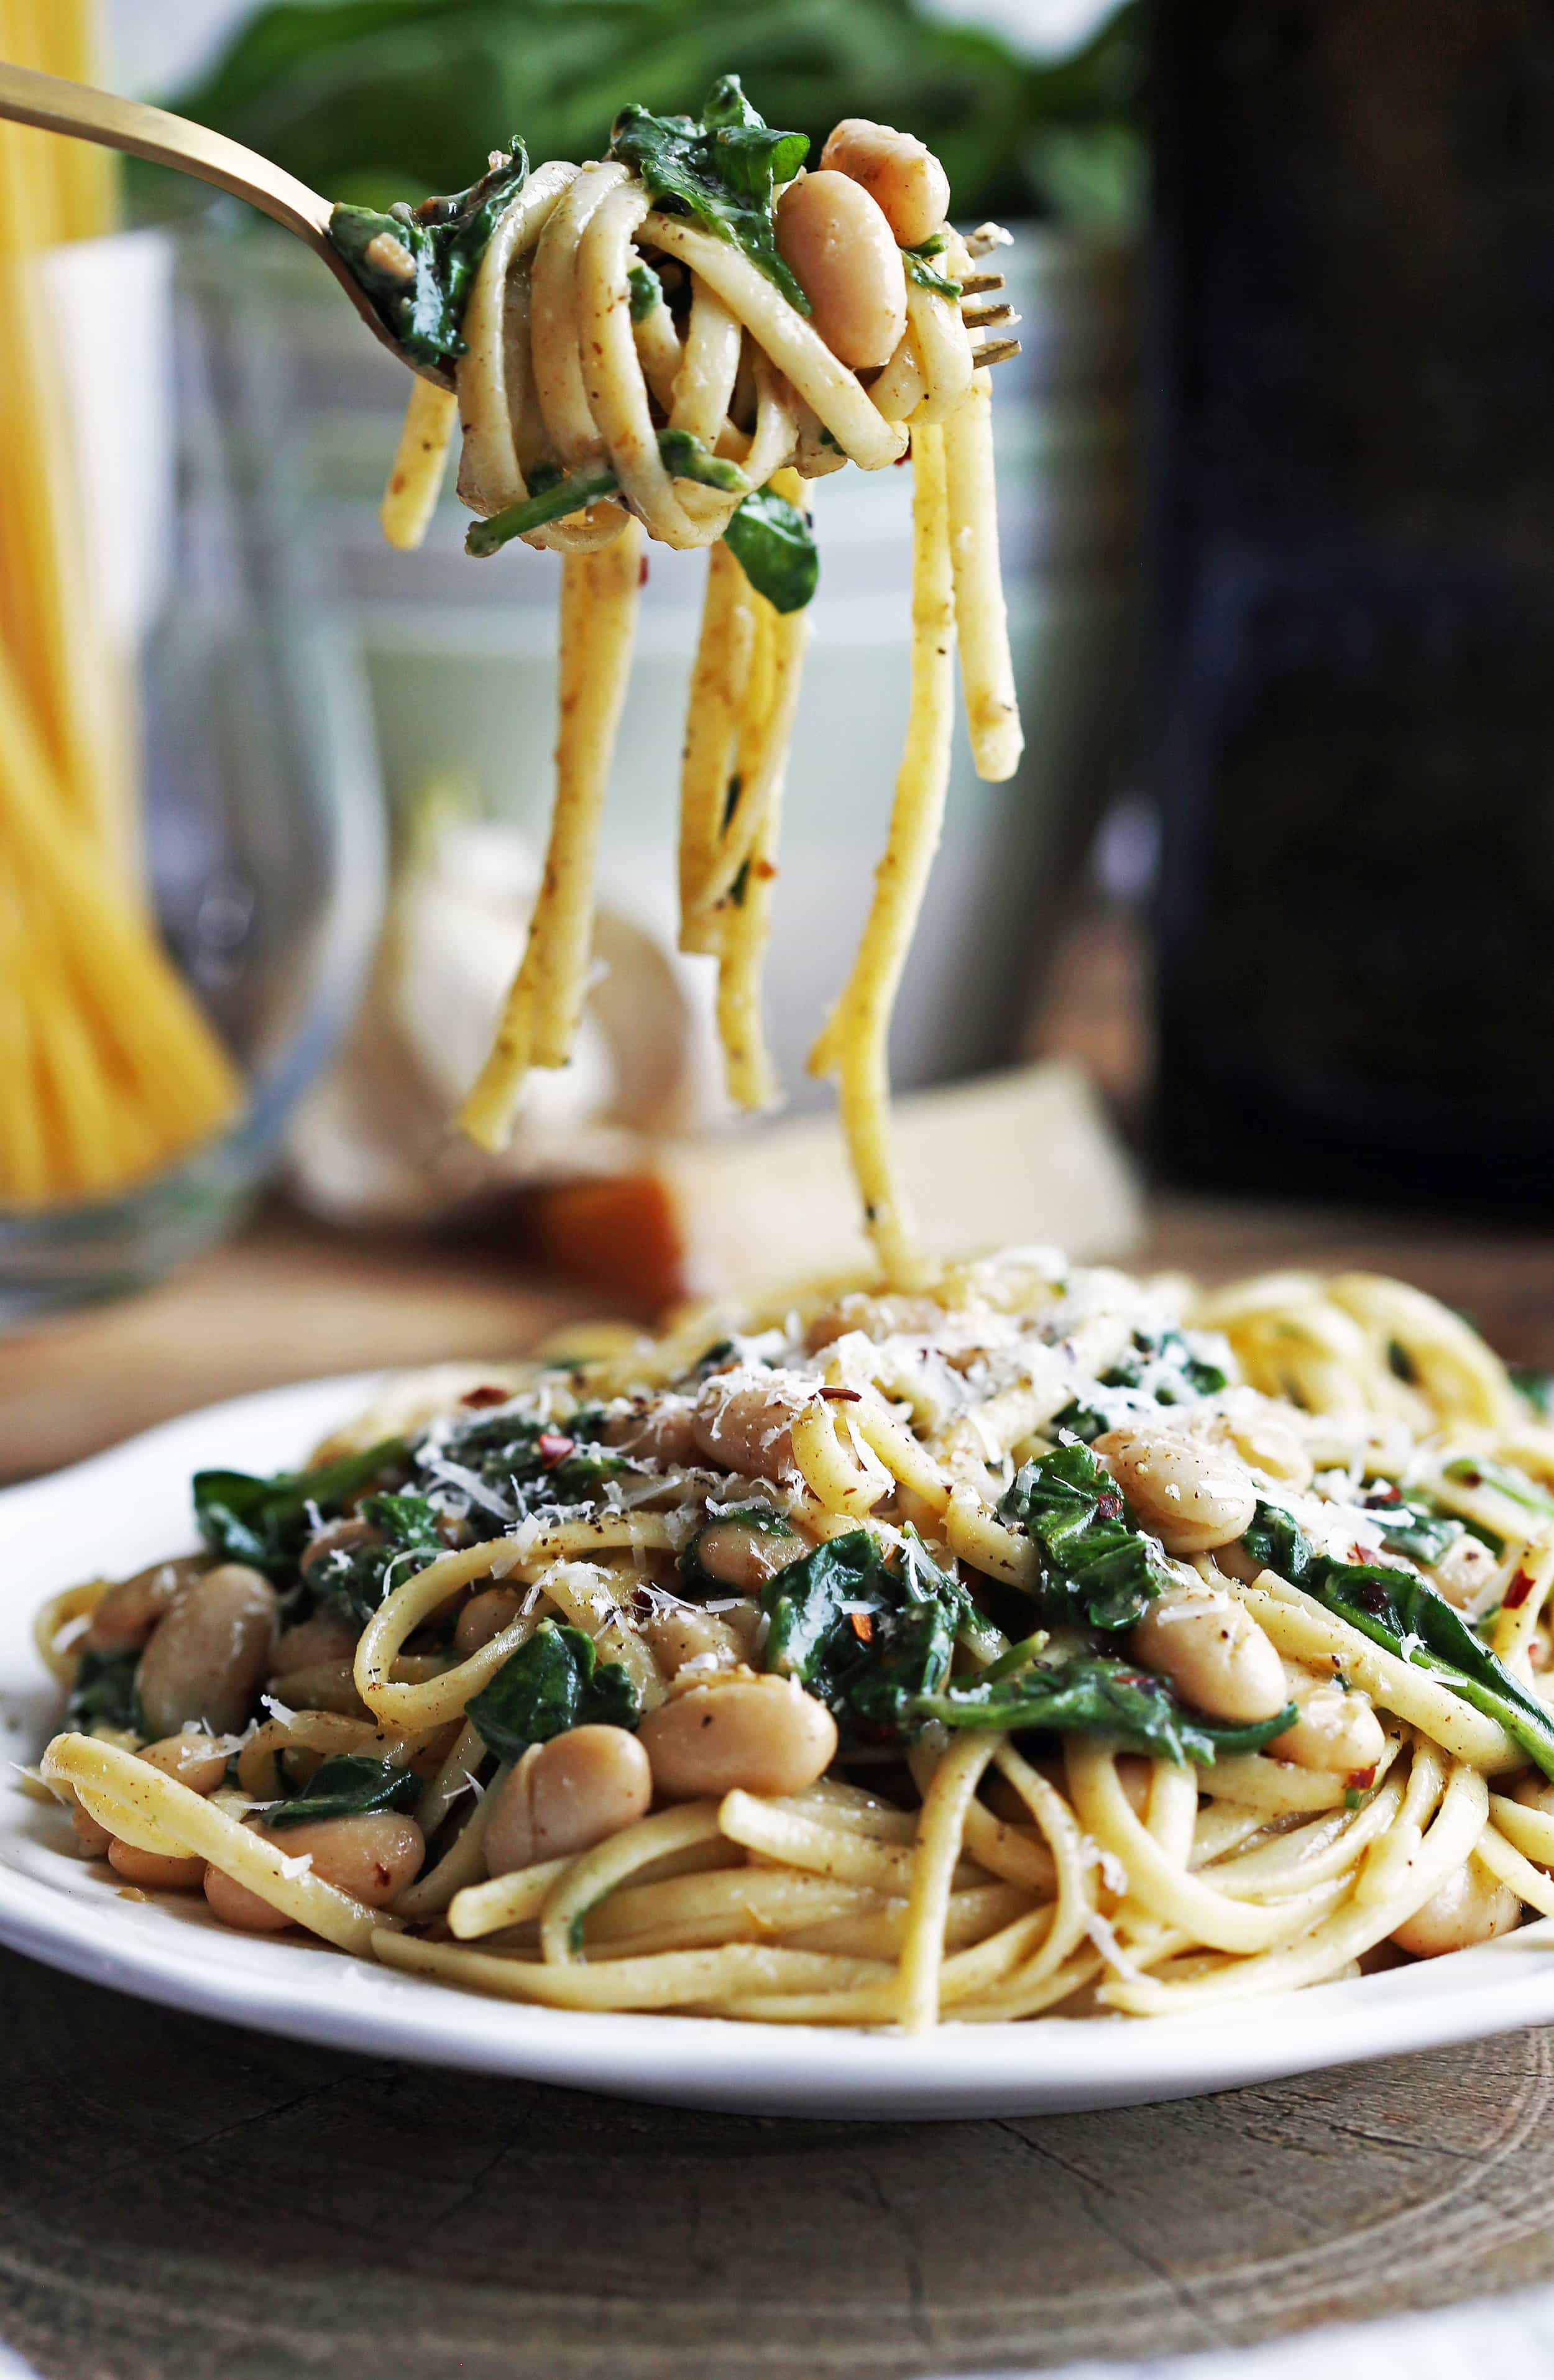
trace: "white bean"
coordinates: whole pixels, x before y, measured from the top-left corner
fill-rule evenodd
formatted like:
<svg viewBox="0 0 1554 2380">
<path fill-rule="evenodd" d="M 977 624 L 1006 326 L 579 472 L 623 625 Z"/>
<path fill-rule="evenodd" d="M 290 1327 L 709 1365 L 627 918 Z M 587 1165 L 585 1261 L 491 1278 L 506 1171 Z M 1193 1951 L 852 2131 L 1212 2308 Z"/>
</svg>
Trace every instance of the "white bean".
<svg viewBox="0 0 1554 2380">
<path fill-rule="evenodd" d="M 201 1858 L 155 1854 L 115 1838 L 108 1843 L 107 1857 L 110 1864 L 126 1881 L 147 1890 L 200 1890 L 206 1864 Z"/>
<path fill-rule="evenodd" d="M 1282 1664 L 1272 1644 L 1252 1615 L 1232 1597 L 1215 1593 L 1165 1594 L 1153 1603 L 1131 1632 L 1132 1656 L 1146 1667 L 1169 1678 L 1187 1702 L 1212 1717 L 1244 1725 L 1275 1716 L 1288 1702 Z"/>
<path fill-rule="evenodd" d="M 746 1385 L 738 1373 L 714 1377 L 702 1387 L 690 1419 L 695 1444 L 706 1461 L 723 1470 L 776 1482 L 795 1475 L 791 1424 L 805 1399 L 768 1385 Z"/>
<path fill-rule="evenodd" d="M 494 1877 L 547 1859 L 577 1855 L 648 1815 L 653 1786 L 648 1757 L 637 1737 L 621 1727 L 588 1724 L 529 1747 L 492 1796 L 483 1840 L 489 1871 Z"/>
<path fill-rule="evenodd" d="M 1185 1556 L 1208 1551 L 1239 1539 L 1255 1516 L 1257 1491 L 1243 1464 L 1222 1449 L 1150 1427 L 1116 1428 L 1095 1440 L 1093 1451 L 1107 1466 L 1144 1527 L 1158 1536 L 1170 1553 Z"/>
<path fill-rule="evenodd" d="M 1309 1685 L 1296 1681 L 1293 1694 L 1299 1712 L 1294 1723 L 1269 1743 L 1267 1750 L 1273 1756 L 1313 1770 L 1361 1778 L 1375 1767 L 1385 1753 L 1385 1735 L 1367 1696 L 1334 1679 Z"/>
<path fill-rule="evenodd" d="M 890 223 L 868 189 L 845 174 L 821 169 L 790 184 L 777 203 L 774 232 L 778 249 L 810 301 L 814 329 L 840 361 L 855 370 L 884 365 L 904 334 L 906 317 L 904 273 Z"/>
<path fill-rule="evenodd" d="M 283 1828 L 255 1829 L 287 1857 L 310 1857 L 315 1875 L 372 1908 L 387 1905 L 417 1876 L 425 1856 L 425 1840 L 415 1819 L 394 1812 L 371 1812 L 351 1816 L 312 1820 Z"/>
<path fill-rule="evenodd" d="M 662 1612 L 645 1623 L 641 1632 L 665 1676 L 674 1677 L 689 1666 L 704 1669 L 732 1669 L 739 1665 L 746 1654 L 747 1639 L 728 1625 L 724 1617 L 686 1606 Z"/>
<path fill-rule="evenodd" d="M 212 1749 L 209 1735 L 198 1729 L 188 1729 L 141 1748 L 138 1756 L 201 1796 L 209 1795 L 222 1785 L 227 1771 L 227 1754 Z"/>
<path fill-rule="evenodd" d="M 822 168 L 838 170 L 864 187 L 880 208 L 898 244 L 916 248 L 943 226 L 950 204 L 950 181 L 938 157 L 918 139 L 867 118 L 847 118 L 837 124 L 825 143 L 819 163 Z"/>
<path fill-rule="evenodd" d="M 188 1723 L 200 1723 L 215 1734 L 236 1732 L 246 1724 L 260 1689 L 272 1671 L 278 1630 L 278 1601 L 273 1587 L 257 1571 L 231 1563 L 210 1572 L 180 1593 L 147 1645 L 137 1671 L 137 1692 L 152 1734 L 157 1738 L 174 1735 Z"/>
<path fill-rule="evenodd" d="M 187 1557 L 154 1564 L 109 1589 L 96 1606 L 80 1643 L 83 1649 L 114 1653 L 137 1650 L 143 1646 L 179 1593 L 211 1568 L 208 1557 Z"/>
<path fill-rule="evenodd" d="M 800 1792 L 822 1775 L 835 1756 L 839 1737 L 830 1710 L 790 1680 L 766 1675 L 694 1686 L 647 1715 L 639 1730 L 658 1793 L 672 1801 L 720 1796 L 736 1788 L 771 1797 Z"/>
<path fill-rule="evenodd" d="M 1516 1893 L 1474 1857 L 1470 1857 L 1412 1917 L 1393 1931 L 1390 1940 L 1418 1959 L 1428 1959 L 1487 1941 L 1515 1928 L 1521 1921 L 1521 1902 Z"/>
<path fill-rule="evenodd" d="M 808 1546 L 795 1532 L 760 1529 L 735 1514 L 708 1524 L 697 1535 L 693 1551 L 702 1569 L 718 1582 L 743 1595 L 755 1595 L 777 1572 L 802 1558 Z"/>
</svg>

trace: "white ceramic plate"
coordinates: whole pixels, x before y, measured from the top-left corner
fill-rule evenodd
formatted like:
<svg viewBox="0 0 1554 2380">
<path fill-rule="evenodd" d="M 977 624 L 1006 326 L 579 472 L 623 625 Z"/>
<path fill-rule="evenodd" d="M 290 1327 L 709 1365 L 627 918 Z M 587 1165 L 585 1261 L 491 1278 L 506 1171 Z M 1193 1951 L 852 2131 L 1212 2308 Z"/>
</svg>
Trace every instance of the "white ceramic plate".
<svg viewBox="0 0 1554 2380">
<path fill-rule="evenodd" d="M 946 2025 L 929 2041 L 815 2029 L 763 2028 L 707 2020 L 561 2012 L 486 1999 L 356 1961 L 297 1940 L 255 1940 L 216 1927 L 195 1899 L 131 1902 L 104 1874 L 72 1856 L 67 1820 L 17 1791 L 0 1791 L 0 1940 L 55 1967 L 178 2009 L 358 2051 L 467 2067 L 649 2099 L 763 2113 L 928 2118 L 1093 2107 L 1184 2096 L 1554 2021 L 1554 1929 L 1543 1925 L 1473 1952 L 1197 2019 L 1083 2022 L 1053 2018 L 1011 2026 Z M 297 1465 L 319 1438 L 366 1402 L 377 1380 L 363 1377 L 303 1384 L 205 1409 L 54 1477 L 0 1494 L 0 1724 L 13 1760 L 33 1759 L 59 1720 L 58 1699 L 30 1645 L 30 1617 L 45 1594 L 96 1572 L 120 1575 L 192 1543 L 188 1481 L 204 1464 L 266 1470 Z"/>
</svg>

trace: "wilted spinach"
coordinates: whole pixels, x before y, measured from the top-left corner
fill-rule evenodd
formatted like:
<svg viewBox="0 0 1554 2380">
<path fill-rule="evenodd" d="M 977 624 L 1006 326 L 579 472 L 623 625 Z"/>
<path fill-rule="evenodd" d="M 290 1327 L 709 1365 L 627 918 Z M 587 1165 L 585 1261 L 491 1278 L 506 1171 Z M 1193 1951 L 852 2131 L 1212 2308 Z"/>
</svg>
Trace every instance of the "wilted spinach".
<svg viewBox="0 0 1554 2380">
<path fill-rule="evenodd" d="M 612 158 L 636 168 L 650 196 L 664 212 L 688 214 L 702 230 L 738 247 L 801 314 L 810 314 L 808 298 L 777 250 L 773 224 L 774 187 L 790 181 L 805 162 L 810 145 L 806 134 L 772 130 L 745 98 L 737 75 L 720 76 L 704 101 L 699 124 L 688 116 L 657 115 L 642 106 L 626 106 L 616 118 L 610 151 Z"/>
<path fill-rule="evenodd" d="M 639 1716 L 639 1696 L 628 1671 L 620 1663 L 600 1662 L 594 1642 L 579 1629 L 546 1619 L 500 1669 L 488 1685 L 467 1704 L 466 1717 L 474 1722 L 489 1750 L 504 1759 L 516 1759 L 532 1743 L 544 1742 L 575 1727 L 596 1723 L 634 1728 Z"/>
<path fill-rule="evenodd" d="M 751 584 L 779 613 L 786 613 L 804 608 L 814 597 L 819 578 L 819 552 L 807 515 L 767 486 L 747 495 L 726 526 L 722 538 Z"/>
<path fill-rule="evenodd" d="M 1293 1703 L 1270 1718 L 1240 1727 L 1216 1721 L 1183 1704 L 1160 1678 L 1109 1657 L 1082 1657 L 1049 1668 L 1036 1662 L 1011 1678 L 957 1681 L 918 1700 L 918 1713 L 951 1728 L 1093 1734 L 1175 1763 L 1212 1766 L 1218 1756 L 1255 1752 L 1293 1724 L 1297 1714 Z"/>
<path fill-rule="evenodd" d="M 1469 1704 L 1498 1721 L 1545 1773 L 1554 1778 L 1554 1720 L 1538 1699 L 1519 1682 L 1474 1632 L 1466 1619 L 1428 1583 L 1411 1572 L 1384 1566 L 1343 1563 L 1318 1552 L 1290 1513 L 1261 1502 L 1243 1542 L 1253 1558 L 1305 1592 L 1386 1650 L 1446 1680 Z"/>
<path fill-rule="evenodd" d="M 924 1724 L 920 1699 L 941 1686 L 948 1675 L 958 1631 L 971 1612 L 970 1600 L 957 1581 L 938 1570 L 914 1532 L 905 1531 L 899 1567 L 891 1567 L 876 1539 L 865 1530 L 850 1531 L 822 1543 L 769 1582 L 760 1597 L 770 1623 L 763 1656 L 767 1670 L 794 1678 L 831 1708 L 848 1732 L 870 1740 L 891 1735 L 910 1741 Z"/>
<path fill-rule="evenodd" d="M 373 1541 L 333 1549 L 310 1567 L 307 1584 L 318 1607 L 334 1610 L 359 1629 L 365 1626 L 393 1589 L 436 1560 L 446 1548 L 433 1505 L 421 1495 L 384 1493 L 363 1498 L 358 1516 L 380 1534 Z"/>
<path fill-rule="evenodd" d="M 600 1408 L 581 1409 L 564 1424 L 551 1424 L 504 1410 L 464 1424 L 439 1444 L 419 1452 L 423 1470 L 445 1482 L 444 1494 L 463 1492 L 468 1498 L 467 1526 L 479 1538 L 499 1536 L 531 1511 L 596 1501 L 604 1481 L 629 1467 L 625 1457 L 596 1442 L 605 1419 Z"/>
<path fill-rule="evenodd" d="M 202 1541 L 222 1559 L 252 1566 L 281 1585 L 292 1579 L 301 1551 L 313 1532 L 315 1512 L 326 1519 L 339 1513 L 346 1500 L 375 1483 L 404 1480 L 409 1470 L 409 1450 L 405 1440 L 394 1439 L 303 1473 L 259 1476 L 233 1471 L 206 1470 L 194 1475 L 193 1487 L 195 1516 Z"/>
<path fill-rule="evenodd" d="M 342 203 L 333 208 L 328 235 L 390 331 L 417 360 L 431 364 L 450 364 L 466 351 L 460 327 L 472 284 L 499 217 L 528 179 L 528 163 L 523 142 L 516 138 L 479 182 L 455 196 L 429 198 L 415 207 L 402 201 L 386 212 Z"/>
<path fill-rule="evenodd" d="M 313 1821 L 413 1809 L 420 1792 L 420 1782 L 410 1769 L 358 1754 L 335 1755 L 323 1761 L 305 1786 L 297 1793 L 264 1814 L 264 1824 L 271 1828 L 284 1828 Z"/>
<path fill-rule="evenodd" d="M 1132 1347 L 1098 1379 L 1101 1387 L 1138 1390 L 1143 1384 L 1147 1367 L 1155 1369 L 1148 1390 L 1159 1405 L 1172 1406 L 1219 1392 L 1227 1386 L 1227 1376 L 1220 1367 L 1193 1354 L 1181 1330 L 1171 1327 L 1158 1335 L 1141 1330 L 1134 1332 Z M 1090 1441 L 1111 1426 L 1095 1407 L 1074 1399 L 1055 1416 L 1052 1427 Z"/>
<path fill-rule="evenodd" d="M 1143 1536 L 1123 1494 L 1087 1446 L 1071 1442 L 1023 1465 L 999 1504 L 1000 1517 L 1026 1533 L 1037 1550 L 1041 1570 L 1035 1592 L 1045 1619 L 1055 1624 L 1080 1622 L 1111 1633 L 1131 1627 L 1173 1580 L 1161 1556 Z"/>
<path fill-rule="evenodd" d="M 136 1687 L 139 1653 L 86 1650 L 80 1654 L 67 1706 L 67 1725 L 88 1734 L 100 1725 L 140 1734 L 144 1732 Z"/>
</svg>

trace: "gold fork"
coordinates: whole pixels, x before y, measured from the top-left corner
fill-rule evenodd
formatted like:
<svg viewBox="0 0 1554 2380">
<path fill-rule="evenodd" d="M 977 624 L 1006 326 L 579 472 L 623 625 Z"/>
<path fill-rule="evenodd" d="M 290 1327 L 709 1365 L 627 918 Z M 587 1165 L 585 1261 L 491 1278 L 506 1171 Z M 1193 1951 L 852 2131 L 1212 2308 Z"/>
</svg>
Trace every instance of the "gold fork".
<svg viewBox="0 0 1554 2380">
<path fill-rule="evenodd" d="M 0 60 L 0 115 L 33 128 L 92 141 L 190 175 L 251 204 L 303 240 L 327 265 L 374 336 L 410 370 L 443 390 L 452 391 L 455 381 L 447 370 L 414 357 L 393 334 L 330 237 L 333 204 L 289 173 L 228 137 L 141 102 L 127 99 Z M 1013 318 L 1007 306 L 966 310 L 967 328 L 990 327 Z M 977 351 L 978 363 L 993 365 L 1018 352 L 1018 341 L 988 342 Z M 978 274 L 965 283 L 963 298 L 1002 288 L 1002 275 Z"/>
</svg>

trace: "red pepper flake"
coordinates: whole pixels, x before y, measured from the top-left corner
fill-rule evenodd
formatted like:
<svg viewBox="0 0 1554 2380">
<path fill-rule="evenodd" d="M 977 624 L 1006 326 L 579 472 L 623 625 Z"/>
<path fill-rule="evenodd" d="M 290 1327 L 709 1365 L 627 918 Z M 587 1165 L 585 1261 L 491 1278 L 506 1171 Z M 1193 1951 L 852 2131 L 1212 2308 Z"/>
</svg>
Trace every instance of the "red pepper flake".
<svg viewBox="0 0 1554 2380">
<path fill-rule="evenodd" d="M 537 1442 L 537 1451 L 545 1468 L 550 1469 L 564 1461 L 575 1451 L 577 1442 L 572 1437 L 548 1430 L 540 1433 Z"/>
<path fill-rule="evenodd" d="M 1519 1569 L 1504 1593 L 1502 1599 L 1503 1608 L 1514 1609 L 1525 1602 L 1533 1591 L 1536 1584 L 1534 1576 L 1525 1571 Z"/>
<path fill-rule="evenodd" d="M 1097 1517 L 1105 1520 L 1111 1520 L 1121 1517 L 1123 1509 L 1121 1498 L 1114 1494 L 1105 1493 L 1098 1499 L 1096 1509 Z"/>
<path fill-rule="evenodd" d="M 1369 1767 L 1349 1772 L 1346 1778 L 1346 1785 L 1351 1791 L 1363 1791 L 1369 1790 L 1375 1783 L 1378 1766 L 1373 1762 Z"/>
<path fill-rule="evenodd" d="M 649 557 L 645 553 L 640 557 L 637 582 L 639 588 L 648 584 L 650 574 Z"/>
<path fill-rule="evenodd" d="M 819 1391 L 822 1400 L 830 1402 L 861 1402 L 861 1393 L 843 1389 L 832 1388 L 823 1388 Z"/>
<path fill-rule="evenodd" d="M 1479 1488 L 1483 1483 L 1482 1474 L 1475 1469 L 1465 1469 L 1457 1475 L 1461 1484 L 1469 1488 Z"/>
<path fill-rule="evenodd" d="M 777 865 L 770 860 L 759 857 L 752 864 L 752 872 L 762 880 L 769 880 L 776 878 L 779 872 Z"/>
<path fill-rule="evenodd" d="M 865 1645 L 871 1643 L 874 1635 L 874 1623 L 872 1615 L 866 1612 L 854 1611 L 848 1615 L 850 1624 L 857 1639 Z"/>
<path fill-rule="evenodd" d="M 512 1393 L 508 1389 L 491 1384 L 475 1387 L 459 1400 L 464 1406 L 476 1409 L 504 1404 L 510 1402 Z"/>
</svg>

